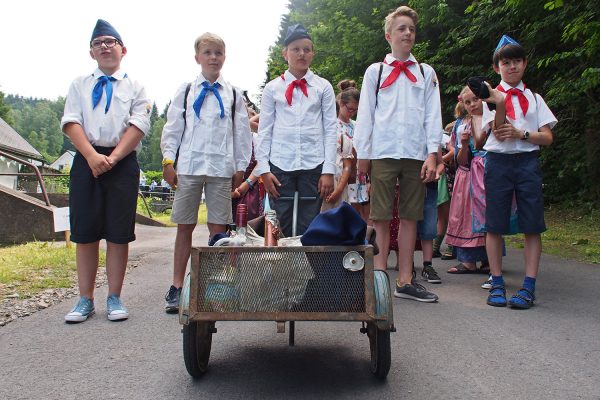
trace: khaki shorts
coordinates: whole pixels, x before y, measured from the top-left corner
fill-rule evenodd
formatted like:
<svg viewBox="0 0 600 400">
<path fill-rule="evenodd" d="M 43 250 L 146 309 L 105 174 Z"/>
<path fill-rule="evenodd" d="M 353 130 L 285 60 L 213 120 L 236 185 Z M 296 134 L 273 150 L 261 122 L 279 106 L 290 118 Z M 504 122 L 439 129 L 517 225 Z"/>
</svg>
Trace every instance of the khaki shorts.
<svg viewBox="0 0 600 400">
<path fill-rule="evenodd" d="M 173 206 L 171 221 L 178 224 L 196 224 L 198 219 L 198 212 L 202 197 L 202 193 L 205 192 L 205 196 L 207 211 L 207 222 L 209 223 L 225 225 L 231 222 L 231 178 L 185 175 L 177 175 L 178 181 Z"/>
<path fill-rule="evenodd" d="M 423 213 L 426 188 L 420 177 L 420 172 L 424 162 L 412 159 L 377 159 L 371 161 L 371 200 L 370 219 L 377 221 L 388 221 L 392 219 L 392 206 L 398 207 L 398 214 L 400 219 L 417 220 L 423 219 Z M 398 180 L 400 187 L 400 196 L 398 204 L 394 204 L 396 181 Z"/>
</svg>

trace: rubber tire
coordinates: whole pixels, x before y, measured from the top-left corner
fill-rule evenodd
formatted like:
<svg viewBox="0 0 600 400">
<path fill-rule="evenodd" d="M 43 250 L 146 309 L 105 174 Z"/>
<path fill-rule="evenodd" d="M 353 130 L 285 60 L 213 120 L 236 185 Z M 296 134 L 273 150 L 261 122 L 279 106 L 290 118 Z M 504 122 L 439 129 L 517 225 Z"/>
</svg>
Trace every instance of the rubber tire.
<svg viewBox="0 0 600 400">
<path fill-rule="evenodd" d="M 385 379 L 389 372 L 391 364 L 391 354 L 390 335 L 390 331 L 383 330 L 379 329 L 375 323 L 368 323 L 368 335 L 370 344 L 371 360 L 371 371 L 378 379 Z"/>
<path fill-rule="evenodd" d="M 183 325 L 182 334 L 183 332 L 183 352 L 185 365 L 188 372 L 193 378 L 199 378 L 207 372 L 212 342 L 212 334 L 214 327 L 214 322 L 198 321 L 193 321 L 187 325 Z"/>
</svg>

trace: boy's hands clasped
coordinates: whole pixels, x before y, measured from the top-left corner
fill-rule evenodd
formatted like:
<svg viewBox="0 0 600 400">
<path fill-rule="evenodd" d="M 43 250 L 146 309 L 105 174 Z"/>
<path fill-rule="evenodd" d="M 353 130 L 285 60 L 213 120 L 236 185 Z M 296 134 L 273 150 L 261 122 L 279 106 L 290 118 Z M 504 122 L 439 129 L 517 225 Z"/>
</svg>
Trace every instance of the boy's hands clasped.
<svg viewBox="0 0 600 400">
<path fill-rule="evenodd" d="M 86 159 L 94 177 L 96 178 L 112 169 L 113 165 L 110 160 L 108 156 L 95 152 L 86 158 Z"/>
</svg>

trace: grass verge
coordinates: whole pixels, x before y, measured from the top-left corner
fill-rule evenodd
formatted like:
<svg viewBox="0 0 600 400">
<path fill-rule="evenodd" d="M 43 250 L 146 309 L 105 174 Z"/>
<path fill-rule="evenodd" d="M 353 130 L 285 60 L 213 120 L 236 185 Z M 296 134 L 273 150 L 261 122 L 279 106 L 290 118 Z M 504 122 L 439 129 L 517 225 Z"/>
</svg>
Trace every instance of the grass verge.
<svg viewBox="0 0 600 400">
<path fill-rule="evenodd" d="M 172 209 L 167 209 L 166 211 L 161 213 L 155 212 L 151 212 L 152 215 L 152 219 L 156 220 L 170 227 L 178 226 L 170 221 Z M 207 212 L 205 203 L 201 203 L 199 208 L 198 215 L 198 224 L 201 225 L 206 224 Z M 139 198 L 138 199 L 137 213 L 150 217 L 147 210 Z"/>
<path fill-rule="evenodd" d="M 600 210 L 577 208 L 573 209 L 562 206 L 551 206 L 546 209 L 545 217 L 548 230 L 542 234 L 542 243 L 543 253 L 587 263 L 600 264 Z M 523 235 L 507 236 L 507 242 L 511 247 L 523 248 Z"/>
<path fill-rule="evenodd" d="M 13 295 L 18 294 L 19 298 L 27 298 L 49 288 L 70 288 L 76 281 L 75 245 L 68 248 L 62 243 L 58 244 L 47 242 L 32 242 L 25 244 L 0 248 L 0 299 Z M 104 251 L 100 253 L 100 265 L 103 266 L 105 261 Z"/>
</svg>

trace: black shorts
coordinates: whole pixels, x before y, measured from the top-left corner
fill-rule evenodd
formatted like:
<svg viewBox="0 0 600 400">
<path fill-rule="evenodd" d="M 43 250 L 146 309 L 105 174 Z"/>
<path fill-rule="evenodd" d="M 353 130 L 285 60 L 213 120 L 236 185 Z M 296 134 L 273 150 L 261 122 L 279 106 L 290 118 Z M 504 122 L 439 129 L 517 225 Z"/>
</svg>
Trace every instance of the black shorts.
<svg viewBox="0 0 600 400">
<path fill-rule="evenodd" d="M 70 188 L 69 192 L 71 241 L 82 244 L 95 242 L 104 239 L 115 244 L 125 244 L 135 240 L 135 221 L 139 180 L 139 165 L 134 151 L 117 163 L 114 168 L 95 179 L 86 160 L 79 152 L 76 153 L 70 173 Z M 98 153 L 106 155 L 110 154 L 114 148 L 100 147 L 94 147 Z"/>
</svg>

